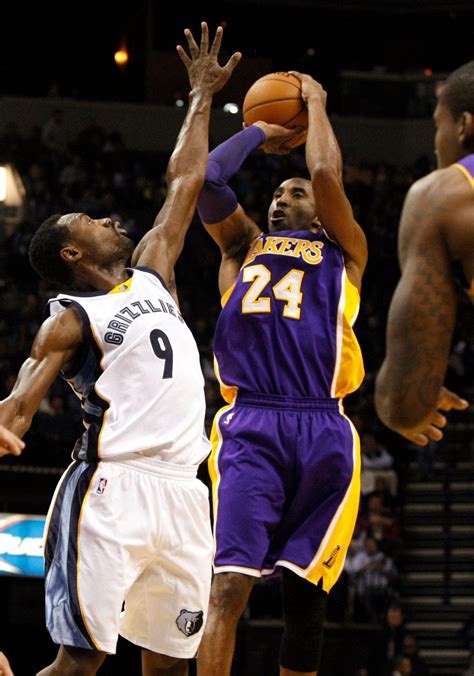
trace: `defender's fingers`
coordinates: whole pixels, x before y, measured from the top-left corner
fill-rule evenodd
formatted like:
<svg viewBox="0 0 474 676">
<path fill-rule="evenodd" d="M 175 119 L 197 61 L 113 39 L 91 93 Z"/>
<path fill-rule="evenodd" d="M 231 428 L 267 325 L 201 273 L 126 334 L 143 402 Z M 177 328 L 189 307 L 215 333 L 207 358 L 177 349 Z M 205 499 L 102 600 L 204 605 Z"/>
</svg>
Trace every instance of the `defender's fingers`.
<svg viewBox="0 0 474 676">
<path fill-rule="evenodd" d="M 186 28 L 184 31 L 188 44 L 189 50 L 191 54 L 191 55 L 194 59 L 199 53 L 199 48 L 194 38 L 190 29 Z"/>
<path fill-rule="evenodd" d="M 216 33 L 210 50 L 210 55 L 215 56 L 217 55 L 220 49 L 222 41 L 223 32 L 223 28 L 224 27 L 220 26 L 216 29 Z"/>
<path fill-rule="evenodd" d="M 209 31 L 208 26 L 206 22 L 201 22 L 201 33 L 200 50 L 201 54 L 208 55 L 209 41 Z"/>
<path fill-rule="evenodd" d="M 235 52 L 229 59 L 223 68 L 224 70 L 230 74 L 234 69 L 241 59 L 243 55 L 239 52 Z"/>
<path fill-rule="evenodd" d="M 187 54 L 184 49 L 181 45 L 176 45 L 176 50 L 181 60 L 186 67 L 188 67 L 191 65 L 192 61 Z"/>
</svg>

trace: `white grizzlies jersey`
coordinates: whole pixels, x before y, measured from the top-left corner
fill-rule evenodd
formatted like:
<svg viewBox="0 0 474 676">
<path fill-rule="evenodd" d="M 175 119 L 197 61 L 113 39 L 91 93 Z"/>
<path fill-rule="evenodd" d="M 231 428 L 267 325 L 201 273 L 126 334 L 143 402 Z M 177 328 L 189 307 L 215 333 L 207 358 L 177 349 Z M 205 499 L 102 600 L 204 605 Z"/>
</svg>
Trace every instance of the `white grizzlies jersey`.
<svg viewBox="0 0 474 676">
<path fill-rule="evenodd" d="M 132 277 L 109 292 L 74 293 L 60 294 L 49 301 L 50 314 L 54 315 L 73 304 L 82 318 L 84 341 L 70 370 L 62 374 L 81 400 L 86 430 L 76 443 L 72 457 L 83 460 L 122 459 L 132 453 L 142 453 L 162 461 L 195 466 L 204 460 L 209 450 L 208 442 L 203 437 L 205 409 L 204 382 L 197 345 L 177 306 L 157 272 L 146 268 L 128 269 Z"/>
</svg>

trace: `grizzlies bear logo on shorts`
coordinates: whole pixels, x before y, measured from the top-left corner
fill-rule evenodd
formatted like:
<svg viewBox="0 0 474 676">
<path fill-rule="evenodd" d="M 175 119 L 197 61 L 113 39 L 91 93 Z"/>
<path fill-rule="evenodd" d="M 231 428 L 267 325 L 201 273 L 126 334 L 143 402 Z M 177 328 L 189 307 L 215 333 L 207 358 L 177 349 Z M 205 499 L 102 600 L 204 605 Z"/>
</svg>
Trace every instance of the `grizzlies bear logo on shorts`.
<svg viewBox="0 0 474 676">
<path fill-rule="evenodd" d="M 176 623 L 180 631 L 188 637 L 197 633 L 201 628 L 203 624 L 203 610 L 194 612 L 183 609 L 176 619 Z"/>
</svg>

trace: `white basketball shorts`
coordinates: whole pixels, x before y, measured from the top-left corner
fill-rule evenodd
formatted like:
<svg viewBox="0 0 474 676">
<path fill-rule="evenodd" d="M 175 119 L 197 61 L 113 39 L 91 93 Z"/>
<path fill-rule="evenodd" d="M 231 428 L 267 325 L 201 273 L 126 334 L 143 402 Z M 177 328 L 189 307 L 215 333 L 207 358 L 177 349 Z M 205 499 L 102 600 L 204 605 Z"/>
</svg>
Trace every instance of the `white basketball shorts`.
<svg viewBox="0 0 474 676">
<path fill-rule="evenodd" d="M 213 544 L 210 523 L 208 488 L 196 477 L 196 468 L 140 458 L 134 461 L 89 463 L 76 461 L 66 470 L 57 487 L 47 517 L 45 531 L 45 574 L 47 627 L 54 642 L 58 644 L 94 649 L 114 654 L 119 634 L 135 644 L 160 654 L 189 659 L 196 655 L 206 621 L 211 579 Z"/>
</svg>

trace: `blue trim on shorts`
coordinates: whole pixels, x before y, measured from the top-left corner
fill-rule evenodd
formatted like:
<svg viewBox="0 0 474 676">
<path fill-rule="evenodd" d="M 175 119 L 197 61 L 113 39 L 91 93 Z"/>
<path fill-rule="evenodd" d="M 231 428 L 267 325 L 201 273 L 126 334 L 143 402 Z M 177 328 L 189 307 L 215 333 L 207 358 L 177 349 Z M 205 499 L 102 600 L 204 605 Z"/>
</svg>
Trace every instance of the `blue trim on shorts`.
<svg viewBox="0 0 474 676">
<path fill-rule="evenodd" d="M 95 644 L 84 622 L 77 591 L 78 559 L 78 527 L 81 510 L 97 465 L 93 463 L 83 462 L 76 462 L 69 470 L 62 484 L 52 512 L 46 545 L 47 559 L 47 569 L 45 579 L 45 597 L 46 625 L 54 643 L 95 650 Z"/>
</svg>

